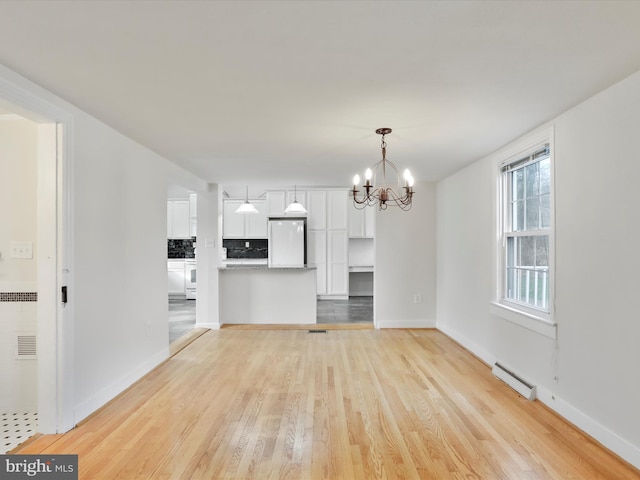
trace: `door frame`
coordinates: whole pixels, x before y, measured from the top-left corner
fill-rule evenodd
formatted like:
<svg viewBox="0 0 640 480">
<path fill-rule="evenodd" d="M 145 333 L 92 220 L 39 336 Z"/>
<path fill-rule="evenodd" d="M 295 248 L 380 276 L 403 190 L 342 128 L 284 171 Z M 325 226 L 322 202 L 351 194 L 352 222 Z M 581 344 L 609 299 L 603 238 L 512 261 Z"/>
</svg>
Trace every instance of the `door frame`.
<svg viewBox="0 0 640 480">
<path fill-rule="evenodd" d="M 43 91 L 39 94 L 32 93 L 40 88 L 0 65 L 0 103 L 8 109 L 38 124 L 38 207 L 39 211 L 37 223 L 38 271 L 37 291 L 38 393 L 38 432 L 43 433 L 64 433 L 75 426 L 74 416 L 75 402 L 74 394 L 73 345 L 73 295 L 66 305 L 61 302 L 61 286 L 66 285 L 73 293 L 72 216 L 72 154 L 73 116 L 69 111 L 51 103 L 53 96 Z"/>
</svg>

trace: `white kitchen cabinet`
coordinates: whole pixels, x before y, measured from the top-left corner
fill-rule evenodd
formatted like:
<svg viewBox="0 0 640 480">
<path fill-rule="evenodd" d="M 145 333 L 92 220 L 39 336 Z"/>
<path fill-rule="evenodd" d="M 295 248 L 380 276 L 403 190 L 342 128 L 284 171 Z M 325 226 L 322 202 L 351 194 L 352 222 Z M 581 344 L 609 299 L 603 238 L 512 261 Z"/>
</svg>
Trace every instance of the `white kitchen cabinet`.
<svg viewBox="0 0 640 480">
<path fill-rule="evenodd" d="M 351 238 L 374 238 L 375 232 L 375 207 L 365 207 L 362 209 L 356 209 L 351 200 L 348 204 L 349 236 Z"/>
<path fill-rule="evenodd" d="M 245 234 L 246 238 L 267 238 L 268 234 L 268 225 L 266 209 L 266 201 L 262 200 L 257 200 L 250 202 L 255 206 L 259 213 L 257 214 L 251 214 L 245 215 Z"/>
<path fill-rule="evenodd" d="M 268 217 L 298 216 L 301 214 L 289 214 L 285 213 L 285 208 L 297 198 L 297 202 L 307 209 L 307 192 L 299 190 L 279 190 L 277 191 L 268 191 L 266 195 L 267 209 L 267 213 Z"/>
<path fill-rule="evenodd" d="M 307 220 L 307 228 L 311 230 L 325 230 L 327 225 L 326 221 L 327 215 L 327 191 L 318 191 L 312 190 L 307 192 L 307 205 L 306 207 L 308 211 Z"/>
<path fill-rule="evenodd" d="M 267 217 L 278 217 L 284 215 L 284 210 L 286 207 L 286 191 L 269 191 L 266 193 L 267 211 Z"/>
<path fill-rule="evenodd" d="M 348 227 L 347 199 L 348 192 L 345 190 L 335 190 L 333 191 L 328 191 L 327 194 L 328 223 L 327 228 L 330 230 L 346 230 Z"/>
<path fill-rule="evenodd" d="M 225 200 L 223 208 L 223 238 L 267 238 L 267 217 L 266 210 L 267 206 L 265 200 L 251 200 L 251 203 L 255 206 L 259 213 L 257 214 L 248 214 L 236 213 L 237 208 L 244 203 L 244 200 Z"/>
<path fill-rule="evenodd" d="M 327 235 L 325 230 L 308 230 L 307 235 L 307 262 L 310 267 L 315 267 L 317 275 L 317 295 L 327 295 L 327 245 L 326 241 Z"/>
<path fill-rule="evenodd" d="M 223 238 L 244 238 L 245 228 L 245 214 L 237 214 L 236 211 L 243 202 L 243 200 L 224 200 L 223 205 Z"/>
<path fill-rule="evenodd" d="M 167 238 L 174 239 L 182 239 L 191 238 L 190 225 L 190 208 L 188 199 L 183 199 L 171 200 L 171 199 L 167 201 Z"/>
<path fill-rule="evenodd" d="M 185 262 L 176 260 L 168 260 L 168 293 L 171 295 L 186 295 L 185 269 Z"/>
<path fill-rule="evenodd" d="M 191 237 L 197 237 L 197 194 L 190 194 L 189 199 L 190 223 L 190 231 Z"/>
<path fill-rule="evenodd" d="M 328 270 L 327 295 L 348 296 L 348 239 L 346 230 L 331 230 L 327 232 L 328 247 L 327 252 L 328 252 L 327 265 Z"/>
<path fill-rule="evenodd" d="M 317 268 L 317 295 L 333 298 L 348 298 L 348 236 L 347 223 L 348 213 L 346 200 L 347 190 L 308 190 L 306 196 L 308 213 L 307 217 L 308 237 L 308 264 Z"/>
</svg>

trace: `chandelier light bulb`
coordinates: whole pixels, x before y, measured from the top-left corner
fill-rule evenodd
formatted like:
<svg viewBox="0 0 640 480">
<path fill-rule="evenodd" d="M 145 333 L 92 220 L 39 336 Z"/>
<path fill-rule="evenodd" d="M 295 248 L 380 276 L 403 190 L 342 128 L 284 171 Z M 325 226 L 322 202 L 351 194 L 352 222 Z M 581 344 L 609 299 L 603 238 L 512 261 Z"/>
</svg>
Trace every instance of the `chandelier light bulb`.
<svg viewBox="0 0 640 480">
<path fill-rule="evenodd" d="M 414 183 L 414 178 L 411 176 L 409 176 L 409 179 L 407 181 L 409 187 L 413 187 Z"/>
<path fill-rule="evenodd" d="M 409 169 L 405 169 L 403 175 L 405 180 L 408 182 L 411 177 L 411 173 L 410 173 Z"/>
<path fill-rule="evenodd" d="M 357 173 L 353 178 L 353 183 L 354 187 L 357 187 L 359 185 L 360 181 L 360 177 Z"/>
</svg>

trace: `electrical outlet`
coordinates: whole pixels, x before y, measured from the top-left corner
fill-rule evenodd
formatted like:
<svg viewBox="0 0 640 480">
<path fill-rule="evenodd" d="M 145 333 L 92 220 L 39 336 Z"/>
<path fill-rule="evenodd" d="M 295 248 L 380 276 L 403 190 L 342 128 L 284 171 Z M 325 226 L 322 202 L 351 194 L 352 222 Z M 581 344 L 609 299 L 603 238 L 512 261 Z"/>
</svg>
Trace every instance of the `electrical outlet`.
<svg viewBox="0 0 640 480">
<path fill-rule="evenodd" d="M 420 294 L 416 293 L 414 295 L 414 304 L 421 304 L 422 302 L 422 296 Z"/>
<path fill-rule="evenodd" d="M 251 242 L 247 241 L 245 243 L 245 248 L 249 248 L 250 247 L 250 243 Z"/>
<path fill-rule="evenodd" d="M 33 259 L 33 246 L 32 242 L 28 241 L 12 241 L 11 244 L 11 258 L 16 259 Z"/>
</svg>

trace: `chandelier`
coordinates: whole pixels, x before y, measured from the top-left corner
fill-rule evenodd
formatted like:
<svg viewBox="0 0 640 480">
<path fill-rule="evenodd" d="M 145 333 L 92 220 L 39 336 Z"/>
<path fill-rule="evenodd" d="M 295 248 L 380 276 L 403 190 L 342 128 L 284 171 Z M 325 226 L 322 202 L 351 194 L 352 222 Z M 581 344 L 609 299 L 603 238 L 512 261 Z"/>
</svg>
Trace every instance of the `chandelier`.
<svg viewBox="0 0 640 480">
<path fill-rule="evenodd" d="M 389 205 L 399 207 L 405 211 L 409 210 L 412 205 L 413 188 L 414 180 L 408 169 L 404 171 L 402 180 L 394 163 L 386 159 L 386 147 L 385 136 L 393 131 L 391 128 L 379 128 L 375 132 L 382 136 L 381 146 L 382 154 L 382 159 L 365 171 L 364 195 L 358 197 L 359 192 L 358 185 L 360 182 L 360 175 L 354 175 L 352 194 L 355 208 L 361 209 L 367 206 L 372 206 L 378 204 L 379 210 L 385 210 Z M 387 184 L 386 174 L 389 167 L 394 172 L 397 183 L 397 191 Z M 375 186 L 377 179 L 381 181 L 380 186 Z"/>
</svg>

